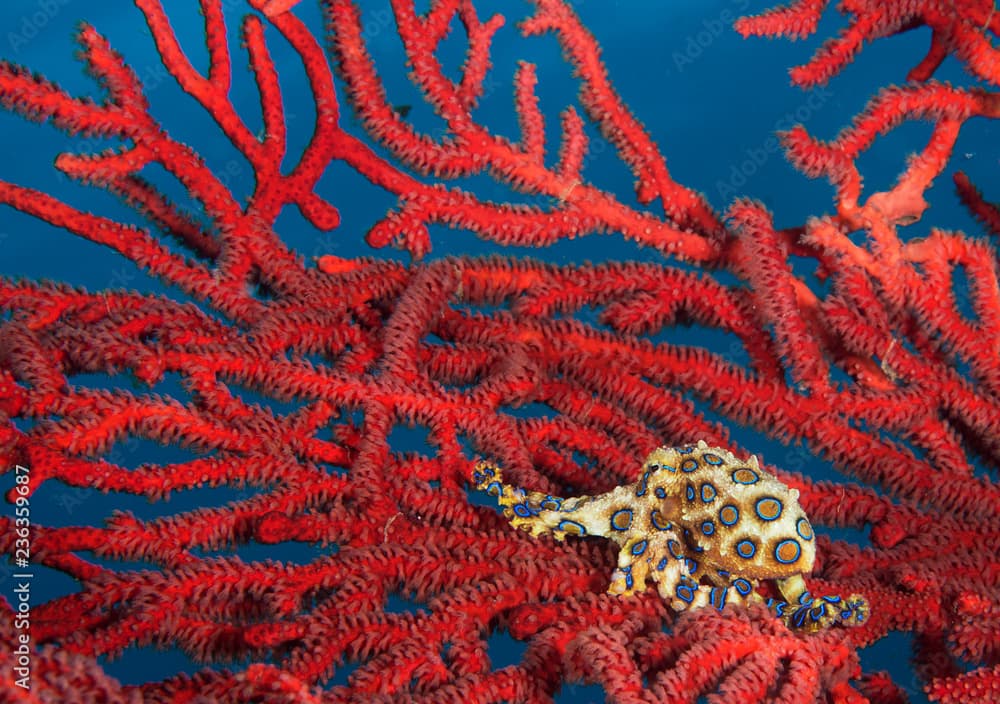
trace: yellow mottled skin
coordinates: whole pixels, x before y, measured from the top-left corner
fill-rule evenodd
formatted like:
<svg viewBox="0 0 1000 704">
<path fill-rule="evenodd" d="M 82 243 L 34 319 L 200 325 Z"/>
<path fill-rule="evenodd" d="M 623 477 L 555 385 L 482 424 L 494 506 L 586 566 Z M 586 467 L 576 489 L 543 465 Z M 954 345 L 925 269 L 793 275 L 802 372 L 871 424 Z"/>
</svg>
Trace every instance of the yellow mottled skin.
<svg viewBox="0 0 1000 704">
<path fill-rule="evenodd" d="M 754 456 L 742 461 L 725 449 L 699 444 L 680 448 L 661 447 L 648 454 L 638 481 L 599 495 L 564 499 L 503 484 L 501 469 L 483 461 L 476 466 L 474 476 L 478 488 L 496 496 L 511 524 L 536 536 L 547 533 L 562 541 L 566 535 L 607 537 L 620 545 L 618 563 L 607 592 L 625 597 L 645 590 L 649 581 L 656 585 L 659 594 L 677 610 L 763 599 L 754 591 L 759 579 L 774 579 L 786 602 L 768 600 L 768 605 L 790 626 L 812 632 L 838 621 L 854 625 L 867 618 L 867 604 L 861 596 L 812 598 L 802 576 L 812 571 L 816 544 L 810 522 L 798 502 L 798 493 L 761 468 Z"/>
</svg>

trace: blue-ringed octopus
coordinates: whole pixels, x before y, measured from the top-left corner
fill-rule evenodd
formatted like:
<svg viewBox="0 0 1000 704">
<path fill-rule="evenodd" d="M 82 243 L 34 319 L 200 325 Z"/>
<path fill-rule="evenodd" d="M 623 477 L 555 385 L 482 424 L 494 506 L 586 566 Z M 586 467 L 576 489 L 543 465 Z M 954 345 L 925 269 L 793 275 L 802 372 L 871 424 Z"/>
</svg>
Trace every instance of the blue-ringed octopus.
<svg viewBox="0 0 1000 704">
<path fill-rule="evenodd" d="M 477 487 L 496 497 L 511 524 L 536 536 L 550 534 L 560 541 L 568 536 L 604 536 L 621 547 L 607 592 L 625 597 L 644 591 L 650 582 L 675 610 L 761 601 L 790 628 L 813 633 L 834 623 L 856 625 L 866 621 L 869 612 L 868 603 L 861 595 L 813 597 L 802 578 L 813 570 L 816 549 L 813 528 L 798 501 L 798 493 L 761 468 L 755 456 L 742 461 L 724 448 L 710 447 L 703 440 L 692 446 L 656 448 L 644 461 L 639 480 L 598 495 L 563 498 L 504 484 L 500 467 L 486 462 L 478 462 L 472 475 Z M 756 590 L 759 580 L 773 580 L 784 599 L 764 599 Z"/>
</svg>

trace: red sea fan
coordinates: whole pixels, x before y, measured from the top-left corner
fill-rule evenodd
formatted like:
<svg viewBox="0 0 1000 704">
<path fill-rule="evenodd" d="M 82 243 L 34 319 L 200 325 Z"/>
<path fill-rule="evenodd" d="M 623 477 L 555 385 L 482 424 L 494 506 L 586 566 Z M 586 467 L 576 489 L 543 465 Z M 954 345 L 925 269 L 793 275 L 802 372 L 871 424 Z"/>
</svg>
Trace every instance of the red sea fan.
<svg viewBox="0 0 1000 704">
<path fill-rule="evenodd" d="M 522 62 L 512 90 L 521 140 L 496 135 L 476 118 L 504 18 L 480 19 L 471 0 L 436 0 L 423 15 L 410 0 L 393 0 L 390 13 L 416 87 L 443 123 L 443 133 L 423 133 L 388 101 L 356 2 L 323 0 L 330 54 L 297 16 L 297 2 L 253 0 L 239 30 L 261 104 L 262 131 L 250 130 L 231 97 L 234 55 L 221 0 L 200 0 L 210 69 L 200 73 L 183 52 L 160 0 L 135 0 L 169 74 L 216 124 L 254 172 L 254 191 L 245 199 L 152 114 L 139 77 L 94 25 L 80 26 L 80 56 L 99 87 L 97 99 L 76 97 L 23 65 L 0 62 L 0 104 L 25 118 L 119 145 L 107 151 L 59 156 L 61 174 L 120 198 L 147 226 L 89 213 L 36 188 L 0 180 L 0 203 L 113 250 L 173 288 L 173 297 L 0 278 L 0 456 L 11 485 L 0 544 L 20 572 L 35 564 L 73 577 L 77 590 L 39 604 L 5 591 L 3 696 L 22 701 L 551 702 L 569 683 L 597 683 L 613 702 L 904 702 L 906 684 L 860 668 L 859 652 L 895 630 L 911 633 L 919 683 L 935 702 L 1000 700 L 1000 488 L 1000 295 L 996 241 L 936 229 L 916 240 L 904 230 L 925 214 L 927 188 L 948 164 L 959 132 L 969 120 L 998 118 L 996 16 L 984 3 L 844 3 L 851 25 L 793 77 L 804 86 L 825 82 L 850 62 L 863 42 L 925 24 L 933 29 L 931 54 L 903 87 L 886 87 L 838 138 L 825 143 L 797 126 L 781 136 L 792 163 L 809 176 L 826 176 L 836 189 L 836 211 L 783 230 L 760 203 L 740 198 L 721 216 L 699 193 L 674 181 L 656 144 L 616 92 L 595 40 L 565 1 L 539 0 L 519 31 L 557 39 L 580 84 L 579 105 L 565 107 L 556 139 L 539 106 L 537 68 Z M 870 529 L 873 548 L 819 537 L 811 586 L 818 594 L 862 592 L 872 605 L 866 624 L 808 635 L 790 631 L 760 605 L 674 613 L 654 592 L 622 599 L 605 593 L 616 552 L 601 540 L 532 539 L 468 496 L 474 459 L 488 457 L 520 485 L 552 494 L 598 493 L 636 480 L 642 458 L 655 446 L 699 439 L 747 456 L 726 429 L 738 424 L 807 448 L 848 477 L 837 484 L 769 465 L 819 527 Z M 353 170 L 396 200 L 367 233 L 371 245 L 395 244 L 413 255 L 414 263 L 328 255 L 308 264 L 280 239 L 276 219 L 289 204 L 319 230 L 336 229 L 352 198 L 319 185 L 330 167 Z M 116 511 L 98 527 L 31 524 L 19 512 L 52 484 L 164 501 L 172 493 L 205 486 L 243 489 L 232 501 L 147 520 Z M 429 257 L 433 228 L 443 224 L 500 244 L 540 247 L 563 239 L 614 232 L 675 262 L 547 265 L 527 258 Z M 857 160 L 885 131 L 917 118 L 933 123 L 931 140 L 885 192 L 864 194 Z M 207 666 L 195 674 L 122 686 L 100 664 L 128 647 L 179 648 Z M 293 126 L 272 55 L 278 37 L 299 57 L 315 104 L 298 160 L 289 157 Z M 588 180 L 589 128 L 600 133 L 635 178 L 638 206 Z M 815 32 L 826 2 L 800 2 L 736 25 L 746 34 L 801 36 Z M 693 324 L 735 335 L 748 361 L 739 364 L 699 346 L 663 342 L 660 333 Z M 117 443 L 137 438 L 189 449 L 193 459 L 126 468 L 110 452 Z M 235 552 L 247 544 L 320 545 L 305 561 L 249 561 Z M 960 196 L 995 239 L 998 207 L 959 174 Z M 526 647 L 519 663 L 494 669 L 486 639 L 503 630 Z M 962 88 L 928 80 L 944 56 L 956 56 L 981 83 Z M 530 198 L 523 202 L 490 202 L 459 186 L 487 176 Z M 156 169 L 170 174 L 201 213 L 192 218 L 148 177 Z M 439 62 L 441 43 L 459 28 L 468 48 L 456 77 Z M 426 452 L 400 452 L 390 437 L 401 424 L 426 430 Z M 91 387 L 86 374 L 113 374 L 134 384 Z M 403 614 L 387 607 L 392 595 L 404 595 L 423 607 Z M 961 273 L 968 280 L 968 313 L 956 299 L 952 282 Z M 792 256 L 814 262 L 821 282 L 798 275 Z M 346 102 L 362 122 L 363 138 L 347 130 Z M 287 412 L 248 400 L 247 391 L 290 406 Z"/>
</svg>

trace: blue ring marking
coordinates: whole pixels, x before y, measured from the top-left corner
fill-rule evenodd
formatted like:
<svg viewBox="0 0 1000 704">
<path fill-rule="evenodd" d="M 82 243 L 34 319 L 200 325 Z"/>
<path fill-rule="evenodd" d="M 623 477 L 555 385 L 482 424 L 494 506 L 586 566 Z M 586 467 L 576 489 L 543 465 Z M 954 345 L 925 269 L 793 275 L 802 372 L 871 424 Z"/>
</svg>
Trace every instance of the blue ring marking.
<svg viewBox="0 0 1000 704">
<path fill-rule="evenodd" d="M 752 590 L 752 584 L 747 580 L 742 578 L 738 578 L 732 582 L 732 585 L 741 596 L 747 596 Z"/>
<path fill-rule="evenodd" d="M 776 600 L 770 597 L 766 602 L 766 607 L 779 617 L 783 617 L 788 606 L 787 602 Z"/>
<path fill-rule="evenodd" d="M 485 491 L 491 496 L 497 497 L 501 496 L 502 492 L 502 485 L 499 481 L 494 481 L 485 487 Z"/>
<path fill-rule="evenodd" d="M 859 624 L 864 622 L 867 616 L 865 604 L 863 600 L 851 601 L 845 600 L 844 609 L 841 613 L 841 619 L 845 621 L 850 619 Z"/>
<path fill-rule="evenodd" d="M 656 530 L 660 531 L 669 530 L 671 526 L 670 522 L 666 520 L 658 509 L 653 509 L 650 514 L 650 523 Z"/>
<path fill-rule="evenodd" d="M 719 519 L 722 524 L 728 526 L 735 525 L 739 520 L 739 510 L 735 505 L 727 504 L 721 508 L 719 512 Z M 727 515 L 731 516 L 731 520 L 726 520 Z"/>
<path fill-rule="evenodd" d="M 813 540 L 814 534 L 811 525 L 807 519 L 803 517 L 796 522 L 796 533 L 804 540 Z"/>
<path fill-rule="evenodd" d="M 680 545 L 677 540 L 670 539 L 667 544 L 668 551 L 673 558 L 678 559 L 684 559 L 684 555 L 679 550 Z"/>
<path fill-rule="evenodd" d="M 527 518 L 537 516 L 539 512 L 538 509 L 532 507 L 526 503 L 519 503 L 510 507 L 516 515 L 523 518 Z"/>
<path fill-rule="evenodd" d="M 473 477 L 480 483 L 486 479 L 484 478 L 495 476 L 495 472 L 492 468 L 485 466 L 481 466 L 474 471 Z"/>
<path fill-rule="evenodd" d="M 778 543 L 774 549 L 774 557 L 779 563 L 786 564 L 791 564 L 798 560 L 801 555 L 801 547 L 797 541 L 793 539 L 787 539 Z M 794 557 L 786 557 L 784 560 L 781 555 L 782 551 L 790 548 L 794 548 Z"/>
<path fill-rule="evenodd" d="M 724 578 L 728 578 L 730 576 L 730 572 L 726 570 L 722 569 L 715 570 L 719 576 Z"/>
<path fill-rule="evenodd" d="M 685 557 L 684 559 L 686 568 L 690 574 L 695 574 L 699 568 L 699 564 L 697 562 L 690 558 Z"/>
<path fill-rule="evenodd" d="M 686 497 L 688 501 L 693 501 L 696 495 L 695 490 L 693 486 L 689 484 L 686 489 Z"/>
<path fill-rule="evenodd" d="M 588 534 L 586 528 L 578 522 L 567 519 L 562 519 L 555 528 L 558 530 L 575 535 L 581 536 L 585 536 Z"/>
<path fill-rule="evenodd" d="M 610 525 L 613 530 L 622 532 L 627 530 L 631 527 L 633 516 L 631 509 L 624 508 L 614 512 L 610 518 Z"/>
<path fill-rule="evenodd" d="M 703 453 L 701 458 L 709 464 L 716 466 L 720 465 L 724 462 L 720 457 L 712 453 Z"/>
<path fill-rule="evenodd" d="M 656 487 L 654 493 L 658 499 L 662 499 L 666 498 L 667 494 L 665 489 L 662 487 Z"/>
<path fill-rule="evenodd" d="M 827 603 L 836 604 L 840 603 L 841 599 L 838 595 L 826 595 L 820 598 Z"/>
<path fill-rule="evenodd" d="M 676 472 L 676 467 L 669 465 L 664 464 L 661 467 L 671 472 Z"/>
<path fill-rule="evenodd" d="M 694 447 L 689 445 L 679 448 L 677 448 L 677 451 L 681 454 L 689 454 L 694 451 Z"/>
<path fill-rule="evenodd" d="M 663 556 L 657 565 L 656 570 L 661 571 L 665 569 L 668 563 L 668 558 Z"/>
<path fill-rule="evenodd" d="M 625 578 L 626 588 L 631 589 L 634 583 L 634 581 L 631 572 L 632 567 L 633 566 L 629 565 L 624 567 L 619 567 L 618 570 L 621 571 Z"/>
<path fill-rule="evenodd" d="M 757 500 L 755 504 L 755 511 L 758 517 L 759 518 L 764 521 L 771 521 L 778 520 L 781 516 L 783 509 L 783 504 L 779 499 L 770 496 L 766 496 Z M 770 512 L 766 515 L 762 511 L 761 505 L 770 504 L 776 504 L 776 511 Z"/>
<path fill-rule="evenodd" d="M 701 487 L 701 498 L 704 503 L 711 503 L 717 495 L 717 491 L 713 485 L 709 483 L 704 483 Z"/>
<path fill-rule="evenodd" d="M 693 602 L 695 590 L 685 584 L 679 584 L 676 588 L 675 593 L 678 598 L 687 603 Z"/>
<path fill-rule="evenodd" d="M 699 464 L 697 460 L 692 458 L 689 458 L 684 460 L 681 464 L 681 468 L 682 472 L 689 473 L 696 471 L 699 467 Z"/>
<path fill-rule="evenodd" d="M 648 544 L 646 540 L 641 540 L 633 545 L 631 549 L 631 554 L 635 556 L 639 556 L 643 554 L 646 549 Z"/>
<path fill-rule="evenodd" d="M 701 525 L 701 530 L 704 535 L 709 536 L 713 535 L 715 531 L 714 523 L 710 520 L 705 520 Z"/>
<path fill-rule="evenodd" d="M 635 494 L 636 497 L 640 497 L 646 494 L 649 476 L 651 472 L 648 470 L 643 473 L 641 480 Z"/>
<path fill-rule="evenodd" d="M 566 499 L 561 506 L 560 511 L 563 513 L 567 513 L 574 512 L 578 510 L 589 503 L 589 501 L 581 501 L 579 496 L 574 498 Z"/>
<path fill-rule="evenodd" d="M 734 470 L 731 474 L 731 478 L 734 483 L 745 485 L 751 485 L 759 481 L 759 475 L 751 469 L 747 467 L 741 467 Z"/>
<path fill-rule="evenodd" d="M 738 555 L 745 559 L 749 559 L 753 558 L 756 552 L 756 546 L 750 539 L 745 539 L 738 542 L 735 547 Z"/>
<path fill-rule="evenodd" d="M 726 604 L 727 596 L 727 589 L 722 587 L 713 587 L 710 592 L 710 603 L 721 611 Z"/>
<path fill-rule="evenodd" d="M 562 499 L 559 497 L 546 496 L 540 503 L 541 508 L 548 510 L 558 511 L 561 507 Z"/>
</svg>

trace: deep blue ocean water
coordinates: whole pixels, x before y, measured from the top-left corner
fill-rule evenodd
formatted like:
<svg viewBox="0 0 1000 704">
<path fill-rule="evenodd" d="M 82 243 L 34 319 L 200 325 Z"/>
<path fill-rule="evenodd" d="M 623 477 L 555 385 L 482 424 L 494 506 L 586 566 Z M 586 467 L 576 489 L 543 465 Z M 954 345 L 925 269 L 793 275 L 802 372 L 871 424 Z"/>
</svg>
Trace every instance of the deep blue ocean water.
<svg viewBox="0 0 1000 704">
<path fill-rule="evenodd" d="M 902 82 L 907 70 L 924 55 L 930 32 L 917 31 L 868 46 L 856 62 L 827 86 L 806 93 L 789 85 L 787 68 L 807 60 L 822 39 L 837 32 L 844 20 L 830 10 L 817 37 L 802 42 L 743 40 L 729 27 L 733 18 L 771 4 L 750 2 L 585 1 L 572 3 L 600 41 L 613 84 L 661 147 L 675 181 L 704 192 L 712 205 L 722 212 L 737 195 L 760 199 L 771 209 L 780 228 L 832 210 L 832 189 L 825 181 L 810 181 L 792 169 L 771 145 L 773 132 L 803 122 L 814 135 L 831 139 L 881 86 Z M 253 185 L 248 167 L 219 131 L 163 69 L 138 9 L 123 0 L 8 0 L 0 5 L 0 57 L 36 70 L 78 95 L 101 95 L 74 57 L 73 30 L 80 19 L 95 25 L 127 59 L 144 83 L 154 114 L 173 136 L 193 145 L 236 194 L 247 195 Z M 0 275 L 67 282 L 92 289 L 123 288 L 178 295 L 115 253 L 5 207 L 0 207 Z M 509 19 L 495 40 L 490 86 L 478 112 L 493 131 L 518 138 L 511 79 L 519 59 L 535 62 L 550 139 L 557 138 L 559 111 L 576 101 L 577 84 L 553 36 L 522 39 L 514 22 L 531 11 L 530 2 L 478 2 L 481 17 L 499 11 Z M 67 181 L 51 167 L 56 153 L 98 151 L 115 143 L 75 138 L 0 111 L 0 179 L 39 188 L 81 208 L 140 225 L 140 218 L 106 193 Z M 344 257 L 375 255 L 406 260 L 398 250 L 371 251 L 361 236 L 394 200 L 341 166 L 334 166 L 323 180 L 320 191 L 341 208 L 342 224 L 335 232 L 317 233 L 291 208 L 276 225 L 283 238 L 307 258 L 329 253 Z M 232 489 L 207 489 L 177 493 L 167 504 L 46 485 L 32 500 L 34 522 L 51 525 L 100 525 L 113 509 L 130 510 L 144 519 L 227 502 L 239 495 Z M 614 260 L 662 261 L 661 256 L 612 234 L 562 242 L 545 250 L 503 249 L 463 232 L 434 227 L 432 259 L 450 254 L 521 253 L 559 263 Z M 413 106 L 407 119 L 432 132 L 441 125 L 407 79 L 387 2 L 362 0 L 371 45 L 393 104 Z M 906 154 L 921 147 L 931 132 L 929 124 L 909 123 L 880 140 L 859 160 L 868 192 L 886 189 L 904 166 Z M 310 135 L 312 112 L 301 67 L 285 43 L 272 43 L 289 112 L 290 154 L 297 154 Z M 180 671 L 193 673 L 202 667 L 180 652 L 132 648 L 106 668 L 126 684 L 161 679 Z M 995 171 L 1000 141 L 984 122 L 966 124 L 948 175 L 959 167 L 984 186 Z M 772 463 L 820 478 L 840 478 L 801 448 L 787 448 L 749 429 L 732 427 L 734 438 Z M 861 654 L 865 670 L 889 669 L 915 702 L 926 701 L 907 662 L 910 637 L 895 633 Z M 934 226 L 980 233 L 980 228 L 957 203 L 949 177 L 940 179 L 926 196 L 932 208 L 907 234 L 918 237 Z M 234 100 L 252 130 L 260 127 L 257 97 L 234 31 L 248 6 L 241 0 L 224 0 L 234 59 Z M 585 171 L 589 180 L 634 205 L 631 175 L 591 127 L 592 154 Z M 168 12 L 185 50 L 200 69 L 208 64 L 196 0 L 168 0 Z M 141 440 L 116 445 L 114 460 L 126 466 L 184 460 L 190 453 Z M 316 555 L 313 546 L 241 548 L 240 557 L 308 562 Z M 34 596 L 37 602 L 76 591 L 73 581 L 61 574 L 38 567 Z M 490 655 L 496 667 L 518 662 L 524 646 L 502 633 L 491 638 Z M 478 178 L 463 185 L 484 199 L 528 201 L 502 184 Z M 455 78 L 465 47 L 464 34 L 454 32 L 438 55 Z M 558 698 L 563 702 L 604 701 L 600 687 L 568 686 Z M 320 14 L 314 2 L 304 0 L 295 13 L 320 32 Z M 420 449 L 420 433 L 393 435 L 394 450 Z M 970 81 L 950 59 L 937 76 L 960 84 Z M 177 185 L 154 173 L 149 176 L 183 204 Z M 708 348 L 729 343 L 704 331 L 696 331 Z M 396 597 L 389 608 L 409 611 L 421 606 Z M 343 105 L 344 122 L 358 135 L 361 128 Z M 0 567 L 0 588 L 8 591 L 10 571 Z M 867 536 L 841 531 L 836 537 L 865 542 Z M 105 384 L 109 381 L 95 375 L 78 383 Z M 349 667 L 334 679 L 342 684 Z M 4 491 L 13 480 L 1 477 Z"/>
</svg>

